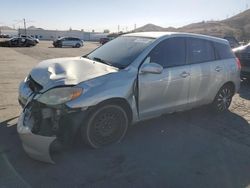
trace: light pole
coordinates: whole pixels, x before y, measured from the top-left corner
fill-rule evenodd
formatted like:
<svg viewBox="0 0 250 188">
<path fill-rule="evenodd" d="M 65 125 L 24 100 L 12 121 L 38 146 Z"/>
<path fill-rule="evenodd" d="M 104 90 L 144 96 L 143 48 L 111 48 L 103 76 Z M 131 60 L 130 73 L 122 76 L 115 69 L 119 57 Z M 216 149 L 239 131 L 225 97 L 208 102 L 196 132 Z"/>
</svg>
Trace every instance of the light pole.
<svg viewBox="0 0 250 188">
<path fill-rule="evenodd" d="M 27 36 L 26 21 L 25 18 L 23 20 L 24 24 L 25 36 Z"/>
</svg>

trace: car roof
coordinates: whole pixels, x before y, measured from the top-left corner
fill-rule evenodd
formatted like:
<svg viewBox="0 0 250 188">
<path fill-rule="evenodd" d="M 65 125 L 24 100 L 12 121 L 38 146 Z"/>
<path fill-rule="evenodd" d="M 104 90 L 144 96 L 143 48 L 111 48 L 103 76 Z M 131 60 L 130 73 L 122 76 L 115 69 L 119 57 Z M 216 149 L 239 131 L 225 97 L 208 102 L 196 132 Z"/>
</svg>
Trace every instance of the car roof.
<svg viewBox="0 0 250 188">
<path fill-rule="evenodd" d="M 211 40 L 217 42 L 228 44 L 228 41 L 224 39 L 211 36 L 204 35 L 191 33 L 177 32 L 140 32 L 136 33 L 131 33 L 123 35 L 124 36 L 144 37 L 148 38 L 152 38 L 156 39 L 161 38 L 167 36 L 174 36 L 191 37 L 204 39 Z"/>
<path fill-rule="evenodd" d="M 171 35 L 173 32 L 138 32 L 136 33 L 131 33 L 123 35 L 124 36 L 130 36 L 141 37 L 154 38 L 156 38 L 154 39 L 159 38 L 163 36 Z"/>
<path fill-rule="evenodd" d="M 64 37 L 57 38 L 57 40 L 67 39 L 80 40 L 82 40 L 76 37 L 70 37 L 66 36 Z"/>
</svg>

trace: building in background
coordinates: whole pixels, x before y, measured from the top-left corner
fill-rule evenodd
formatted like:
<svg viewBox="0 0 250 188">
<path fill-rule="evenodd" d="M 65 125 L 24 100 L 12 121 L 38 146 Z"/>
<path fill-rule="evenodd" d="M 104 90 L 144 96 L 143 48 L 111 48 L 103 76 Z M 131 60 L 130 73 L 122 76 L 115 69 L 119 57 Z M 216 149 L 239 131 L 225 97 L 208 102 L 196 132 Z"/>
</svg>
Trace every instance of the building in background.
<svg viewBox="0 0 250 188">
<path fill-rule="evenodd" d="M 38 28 L 34 28 L 36 29 L 26 29 L 28 30 L 23 29 L 19 29 L 18 32 L 19 35 L 27 35 L 31 36 L 40 40 L 54 40 L 61 37 L 74 37 L 79 38 L 85 41 L 99 41 L 101 37 L 102 38 L 105 37 L 109 34 L 107 33 L 102 33 L 90 32 L 86 32 L 82 30 L 46 30 Z"/>
<path fill-rule="evenodd" d="M 18 31 L 17 30 L 6 27 L 0 27 L 0 35 L 8 35 L 9 37 L 13 37 L 18 35 Z"/>
</svg>

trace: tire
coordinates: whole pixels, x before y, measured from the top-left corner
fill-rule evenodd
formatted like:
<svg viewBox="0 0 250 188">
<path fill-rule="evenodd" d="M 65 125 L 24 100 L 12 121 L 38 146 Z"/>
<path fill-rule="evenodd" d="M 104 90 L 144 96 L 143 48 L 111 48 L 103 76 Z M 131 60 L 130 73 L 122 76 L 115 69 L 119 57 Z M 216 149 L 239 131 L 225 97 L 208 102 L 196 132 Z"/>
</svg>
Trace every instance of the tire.
<svg viewBox="0 0 250 188">
<path fill-rule="evenodd" d="M 60 42 L 58 42 L 55 44 L 57 48 L 62 48 L 63 44 L 62 46 L 62 42 L 58 41 Z"/>
<path fill-rule="evenodd" d="M 128 127 L 129 122 L 127 113 L 126 112 L 123 108 L 117 105 L 113 104 L 109 104 L 107 105 L 98 107 L 92 112 L 91 112 L 86 124 L 86 125 L 83 126 L 81 131 L 84 142 L 93 148 L 99 148 L 109 144 L 120 142 L 125 135 Z"/>
<path fill-rule="evenodd" d="M 75 46 L 76 48 L 80 48 L 81 46 L 78 42 Z"/>
<path fill-rule="evenodd" d="M 213 110 L 220 113 L 220 112 L 224 112 L 227 111 L 232 101 L 232 98 L 234 94 L 234 87 L 228 84 L 226 85 L 224 85 L 218 92 L 212 104 L 212 106 Z"/>
<path fill-rule="evenodd" d="M 53 46 L 56 48 L 62 48 L 62 45 L 58 44 Z"/>
</svg>

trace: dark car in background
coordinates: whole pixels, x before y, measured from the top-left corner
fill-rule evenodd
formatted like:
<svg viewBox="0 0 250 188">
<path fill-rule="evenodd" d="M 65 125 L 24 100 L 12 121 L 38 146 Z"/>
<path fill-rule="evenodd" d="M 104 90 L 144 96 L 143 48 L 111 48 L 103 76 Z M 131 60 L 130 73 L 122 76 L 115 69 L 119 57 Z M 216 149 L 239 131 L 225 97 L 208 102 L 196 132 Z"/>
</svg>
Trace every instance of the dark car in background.
<svg viewBox="0 0 250 188">
<path fill-rule="evenodd" d="M 34 41 L 34 42 L 39 43 L 39 39 L 33 37 L 28 35 L 20 35 L 21 38 L 27 38 Z"/>
<path fill-rule="evenodd" d="M 7 34 L 0 34 L 0 38 L 9 38 L 11 37 Z"/>
<path fill-rule="evenodd" d="M 225 36 L 224 39 L 226 39 L 229 43 L 231 47 L 231 48 L 235 48 L 240 46 L 240 44 L 238 40 L 233 36 Z"/>
<path fill-rule="evenodd" d="M 83 41 L 81 39 L 73 37 L 63 37 L 59 38 L 57 40 L 53 41 L 53 46 L 56 47 L 72 47 L 79 48 L 83 46 Z"/>
<path fill-rule="evenodd" d="M 3 47 L 28 47 L 35 46 L 37 44 L 34 40 L 27 38 L 18 37 L 14 37 L 9 39 L 4 41 L 0 41 L 0 46 Z"/>
<path fill-rule="evenodd" d="M 241 63 L 242 68 L 241 69 L 241 75 L 243 78 L 247 78 L 250 79 L 250 42 L 249 44 L 236 48 L 233 49 L 234 52 L 236 56 L 237 56 Z"/>
<path fill-rule="evenodd" d="M 108 42 L 110 41 L 110 39 L 106 37 L 104 38 L 100 38 L 99 43 L 103 45 Z"/>
</svg>

